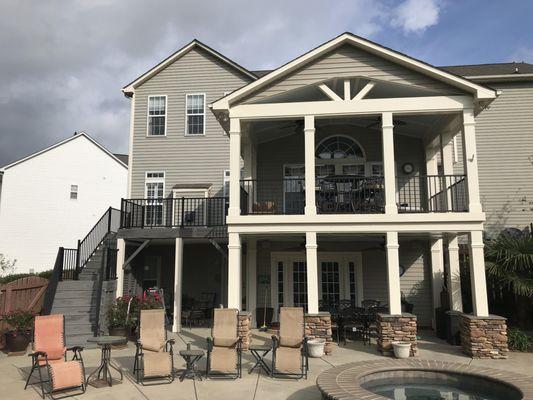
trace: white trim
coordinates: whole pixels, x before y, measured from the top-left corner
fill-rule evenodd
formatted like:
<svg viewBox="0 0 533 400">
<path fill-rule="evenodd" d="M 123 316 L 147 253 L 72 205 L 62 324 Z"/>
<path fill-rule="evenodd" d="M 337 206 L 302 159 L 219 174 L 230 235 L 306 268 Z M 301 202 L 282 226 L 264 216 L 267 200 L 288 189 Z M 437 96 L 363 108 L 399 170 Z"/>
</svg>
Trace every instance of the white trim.
<svg viewBox="0 0 533 400">
<path fill-rule="evenodd" d="M 144 190 L 145 198 L 148 198 L 147 191 L 147 183 L 163 183 L 163 198 L 165 197 L 166 183 L 166 175 L 165 171 L 146 171 L 145 173 Z M 154 174 L 158 174 L 162 173 L 164 177 L 159 177 L 155 178 L 151 177 L 149 179 L 148 174 L 150 173 Z M 154 199 L 158 199 L 156 196 Z"/>
<path fill-rule="evenodd" d="M 339 96 L 330 88 L 324 83 L 322 83 L 318 85 L 318 88 L 327 96 L 332 100 L 335 101 L 342 101 L 343 99 Z"/>
<path fill-rule="evenodd" d="M 132 158 L 133 152 L 134 126 L 135 116 L 135 104 L 136 96 L 132 95 L 131 97 L 130 112 L 130 121 L 129 140 L 128 147 L 129 153 L 129 157 L 128 161 L 130 165 L 132 165 L 133 157 Z M 133 168 L 128 168 L 128 175 L 127 192 L 128 198 L 131 198 L 132 192 L 132 174 Z"/>
<path fill-rule="evenodd" d="M 46 148 L 37 152 L 31 154 L 23 158 L 6 165 L 0 169 L 0 173 L 4 171 L 28 160 L 44 153 L 78 138 L 83 137 L 87 139 L 121 165 L 126 168 L 129 166 L 124 163 L 117 157 L 94 139 L 86 133 L 82 131 L 61 141 Z"/>
<path fill-rule="evenodd" d="M 168 100 L 167 95 L 148 95 L 147 100 L 147 106 L 146 113 L 147 117 L 146 124 L 146 137 L 153 138 L 162 137 L 166 137 L 167 135 L 168 105 Z M 165 122 L 164 135 L 157 135 L 151 134 L 149 133 L 150 125 L 150 117 L 159 117 L 164 116 L 165 120 Z M 155 115 L 151 116 L 150 113 L 150 99 L 157 97 L 164 97 L 165 99 L 165 111 L 164 115 Z"/>
<path fill-rule="evenodd" d="M 173 198 L 178 198 L 182 196 L 176 196 L 176 194 L 181 193 L 197 192 L 201 193 L 203 192 L 205 198 L 209 197 L 210 188 L 182 188 L 176 189 L 172 188 Z"/>
<path fill-rule="evenodd" d="M 264 87 L 271 82 L 291 72 L 316 59 L 325 53 L 333 49 L 348 43 L 374 54 L 416 71 L 445 82 L 451 85 L 473 93 L 478 100 L 483 99 L 493 99 L 497 96 L 495 91 L 444 71 L 428 64 L 361 38 L 350 33 L 344 33 L 297 58 L 227 96 L 213 103 L 212 107 L 216 110 L 227 110 L 235 102 Z"/>
<path fill-rule="evenodd" d="M 186 93 L 185 96 L 185 136 L 205 136 L 206 134 L 206 121 L 207 117 L 206 108 L 206 93 Z M 201 114 L 188 114 L 188 110 L 187 105 L 188 96 L 203 96 L 203 113 Z M 188 133 L 188 116 L 191 115 L 202 115 L 203 117 L 203 132 L 201 133 L 194 133 L 192 134 Z"/>
<path fill-rule="evenodd" d="M 369 82 L 354 96 L 353 101 L 355 101 L 362 100 L 374 87 L 375 86 L 375 82 Z"/>
</svg>

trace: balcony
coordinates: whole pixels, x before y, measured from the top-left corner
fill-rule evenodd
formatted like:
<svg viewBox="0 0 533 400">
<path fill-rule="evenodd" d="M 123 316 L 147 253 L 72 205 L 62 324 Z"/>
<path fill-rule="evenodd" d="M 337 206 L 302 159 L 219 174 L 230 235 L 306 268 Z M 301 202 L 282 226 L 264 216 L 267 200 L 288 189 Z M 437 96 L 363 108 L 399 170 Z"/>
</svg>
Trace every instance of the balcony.
<svg viewBox="0 0 533 400">
<path fill-rule="evenodd" d="M 121 208 L 120 229 L 139 228 L 174 228 L 197 227 L 213 227 L 225 225 L 228 205 L 228 199 L 225 197 L 210 197 L 192 198 L 183 197 L 179 198 L 166 198 L 122 199 Z"/>
</svg>

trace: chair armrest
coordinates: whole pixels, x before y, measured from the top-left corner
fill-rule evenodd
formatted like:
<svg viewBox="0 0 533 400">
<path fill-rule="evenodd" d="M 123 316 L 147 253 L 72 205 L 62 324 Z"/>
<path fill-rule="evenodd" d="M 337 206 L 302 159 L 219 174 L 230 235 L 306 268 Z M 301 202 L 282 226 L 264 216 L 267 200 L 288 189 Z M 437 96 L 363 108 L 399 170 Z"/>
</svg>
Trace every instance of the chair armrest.
<svg viewBox="0 0 533 400">
<path fill-rule="evenodd" d="M 207 351 L 210 352 L 213 348 L 213 339 L 212 337 L 208 337 L 207 339 L 206 337 L 207 345 Z"/>
<path fill-rule="evenodd" d="M 272 344 L 273 349 L 277 349 L 275 348 L 279 347 L 280 338 L 276 335 L 273 335 L 271 336 Z"/>
<path fill-rule="evenodd" d="M 68 348 L 67 347 L 67 351 L 80 352 L 84 350 L 84 347 L 82 346 L 73 346 Z"/>
<path fill-rule="evenodd" d="M 47 353 L 42 351 L 36 351 L 27 355 L 30 357 L 47 357 Z"/>
</svg>

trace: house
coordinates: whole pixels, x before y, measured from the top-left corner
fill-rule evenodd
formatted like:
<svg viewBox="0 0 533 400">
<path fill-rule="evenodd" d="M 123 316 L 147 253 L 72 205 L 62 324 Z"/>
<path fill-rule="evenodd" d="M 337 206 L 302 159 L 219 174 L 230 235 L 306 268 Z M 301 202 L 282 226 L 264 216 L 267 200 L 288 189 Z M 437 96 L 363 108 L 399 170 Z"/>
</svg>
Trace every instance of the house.
<svg viewBox="0 0 533 400">
<path fill-rule="evenodd" d="M 153 286 L 163 288 L 168 308 L 174 314 L 173 331 L 180 329 L 182 311 L 190 308 L 195 299 L 248 311 L 255 323 L 257 307 L 272 308 L 274 321 L 280 306 L 303 306 L 311 319 L 321 321 L 328 304 L 346 301 L 359 305 L 365 299 L 376 299 L 389 310 L 387 318 L 401 331 L 405 323 L 421 327 L 435 326 L 444 285 L 452 310 L 462 311 L 459 265 L 459 242 L 468 243 L 474 320 L 489 317 L 483 255 L 483 236 L 487 205 L 488 218 L 520 226 L 533 216 L 531 208 L 517 209 L 517 192 L 528 200 L 531 188 L 503 165 L 511 155 L 499 153 L 493 146 L 503 130 L 512 134 L 513 149 L 521 154 L 515 165 L 527 169 L 529 144 L 519 147 L 531 124 L 510 121 L 532 118 L 531 111 L 514 115 L 516 104 L 533 93 L 527 78 L 514 83 L 509 71 L 496 66 L 439 68 L 346 32 L 272 71 L 249 71 L 196 39 L 123 88 L 131 102 L 130 163 L 128 197 L 122 201 L 117 260 L 118 294 L 137 294 Z M 502 197 L 509 200 L 508 216 L 498 216 Z M 319 323 L 317 337 L 328 331 L 328 318 Z M 414 316 L 399 318 L 408 303 Z M 492 180 L 493 171 L 504 171 L 506 178 Z"/>
<path fill-rule="evenodd" d="M 10 259 L 16 259 L 17 272 L 52 270 L 59 247 L 76 248 L 78 239 L 82 239 L 109 206 L 119 207 L 121 198 L 126 195 L 128 169 L 126 156 L 113 154 L 83 131 L 62 141 L 10 164 L 2 168 L 3 176 L 0 204 L 0 252 Z"/>
</svg>

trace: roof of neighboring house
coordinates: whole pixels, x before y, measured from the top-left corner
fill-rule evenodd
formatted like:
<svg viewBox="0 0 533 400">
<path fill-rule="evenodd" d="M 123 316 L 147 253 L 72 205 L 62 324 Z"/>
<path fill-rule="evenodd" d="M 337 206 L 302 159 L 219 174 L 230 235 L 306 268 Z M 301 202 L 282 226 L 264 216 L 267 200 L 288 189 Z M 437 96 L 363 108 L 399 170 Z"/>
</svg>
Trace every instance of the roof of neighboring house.
<svg viewBox="0 0 533 400">
<path fill-rule="evenodd" d="M 172 189 L 208 189 L 213 185 L 210 183 L 185 183 L 181 184 L 175 184 Z"/>
<path fill-rule="evenodd" d="M 53 149 L 58 147 L 71 141 L 84 137 L 117 162 L 122 166 L 127 169 L 128 167 L 127 163 L 122 160 L 116 155 L 112 153 L 85 132 L 76 132 L 73 136 L 67 137 L 69 138 L 63 140 L 44 149 L 31 154 L 23 158 L 13 162 L 1 168 L 2 171 L 4 171 L 26 161 L 42 154 Z"/>
<path fill-rule="evenodd" d="M 440 69 L 459 75 L 472 77 L 477 76 L 503 75 L 524 74 L 529 74 L 533 73 L 533 64 L 529 64 L 524 62 L 510 62 L 508 63 L 502 63 L 480 64 L 466 65 L 444 66 L 439 67 Z"/>
<path fill-rule="evenodd" d="M 128 165 L 128 160 L 129 158 L 127 154 L 122 154 L 114 153 L 114 156 L 120 160 L 123 164 Z"/>
</svg>

